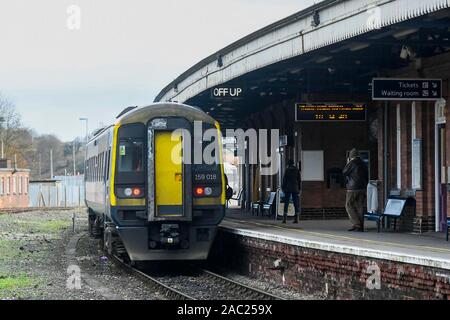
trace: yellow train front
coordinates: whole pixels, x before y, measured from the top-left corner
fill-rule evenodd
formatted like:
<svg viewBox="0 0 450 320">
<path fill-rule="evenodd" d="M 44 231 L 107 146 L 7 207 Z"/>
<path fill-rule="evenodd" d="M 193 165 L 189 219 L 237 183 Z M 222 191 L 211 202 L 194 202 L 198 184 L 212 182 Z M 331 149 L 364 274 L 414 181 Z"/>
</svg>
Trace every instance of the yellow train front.
<svg viewBox="0 0 450 320">
<path fill-rule="evenodd" d="M 86 150 L 86 203 L 89 214 L 89 227 L 91 236 L 102 237 L 105 249 L 110 253 L 125 256 L 132 261 L 190 260 L 203 260 L 207 259 L 218 226 L 224 217 L 225 209 L 225 179 L 223 170 L 220 128 L 217 122 L 201 110 L 190 106 L 173 103 L 160 103 L 144 107 L 126 109 L 117 119 L 116 123 L 95 133 L 88 143 Z M 201 135 L 208 130 L 217 130 L 217 154 L 212 153 L 215 160 L 206 162 L 197 156 L 212 142 L 204 142 Z"/>
</svg>

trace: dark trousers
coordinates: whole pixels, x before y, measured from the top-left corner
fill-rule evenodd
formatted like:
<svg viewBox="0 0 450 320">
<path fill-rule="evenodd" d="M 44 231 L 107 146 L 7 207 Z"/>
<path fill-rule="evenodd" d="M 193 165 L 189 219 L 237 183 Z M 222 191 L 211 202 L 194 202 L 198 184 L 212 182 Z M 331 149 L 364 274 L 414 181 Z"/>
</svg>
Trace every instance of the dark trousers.
<svg viewBox="0 0 450 320">
<path fill-rule="evenodd" d="M 290 201 L 291 197 L 292 197 L 294 205 L 295 210 L 295 214 L 298 215 L 300 214 L 300 208 L 299 197 L 299 193 L 287 193 L 289 192 L 285 193 L 284 212 L 285 215 L 287 215 Z"/>
<path fill-rule="evenodd" d="M 367 202 L 366 198 L 367 192 L 366 190 L 359 190 L 357 191 L 347 191 L 346 202 L 346 210 L 349 216 L 350 220 L 354 227 L 360 228 L 364 228 L 364 215 L 366 211 L 365 208 L 367 206 Z"/>
</svg>

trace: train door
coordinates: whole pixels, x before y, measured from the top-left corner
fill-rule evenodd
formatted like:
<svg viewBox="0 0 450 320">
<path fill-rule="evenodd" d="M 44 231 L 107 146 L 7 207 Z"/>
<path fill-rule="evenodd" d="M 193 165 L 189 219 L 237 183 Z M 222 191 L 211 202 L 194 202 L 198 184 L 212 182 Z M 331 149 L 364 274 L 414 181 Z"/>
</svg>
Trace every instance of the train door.
<svg viewBox="0 0 450 320">
<path fill-rule="evenodd" d="M 192 179 L 191 166 L 183 162 L 183 151 L 190 146 L 190 141 L 184 137 L 182 131 L 174 131 L 177 129 L 183 129 L 187 132 L 190 132 L 190 124 L 187 120 L 180 118 L 169 118 L 165 119 L 155 119 L 150 122 L 148 129 L 148 201 L 149 221 L 192 221 Z"/>
<path fill-rule="evenodd" d="M 168 131 L 160 131 L 155 133 L 155 197 L 156 215 L 162 217 L 183 217 L 183 178 L 182 155 L 182 138 L 181 134 L 175 134 L 172 138 L 172 132 Z"/>
</svg>

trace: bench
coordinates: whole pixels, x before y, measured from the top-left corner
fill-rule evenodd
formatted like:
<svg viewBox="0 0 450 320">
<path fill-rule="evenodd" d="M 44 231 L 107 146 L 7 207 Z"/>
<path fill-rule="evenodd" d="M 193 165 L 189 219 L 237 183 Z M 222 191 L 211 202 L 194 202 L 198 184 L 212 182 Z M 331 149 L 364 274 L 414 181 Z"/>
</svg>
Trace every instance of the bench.
<svg viewBox="0 0 450 320">
<path fill-rule="evenodd" d="M 370 212 L 364 215 L 365 219 L 372 221 L 376 221 L 377 225 L 377 231 L 380 232 L 382 227 L 385 223 L 385 219 L 386 217 L 394 220 L 394 231 L 396 230 L 397 224 L 397 220 L 402 216 L 404 212 L 406 207 L 411 206 L 416 210 L 416 202 L 414 198 L 389 197 L 385 208 L 384 213 Z"/>
<path fill-rule="evenodd" d="M 244 188 L 241 188 L 237 196 L 238 197 L 232 197 L 230 200 L 242 201 L 241 200 L 243 194 Z"/>
<path fill-rule="evenodd" d="M 276 197 L 277 192 L 270 192 L 268 199 L 264 202 L 256 202 L 251 204 L 252 212 L 252 216 L 256 211 L 256 215 L 260 215 L 259 214 L 260 211 L 264 216 L 264 212 L 267 211 L 269 212 L 269 216 L 273 207 Z"/>
<path fill-rule="evenodd" d="M 228 208 L 231 201 L 232 200 L 239 201 L 243 200 L 242 199 L 244 188 L 241 188 L 237 196 L 235 197 L 231 197 L 230 200 L 229 198 L 227 202 L 227 206 Z"/>
</svg>

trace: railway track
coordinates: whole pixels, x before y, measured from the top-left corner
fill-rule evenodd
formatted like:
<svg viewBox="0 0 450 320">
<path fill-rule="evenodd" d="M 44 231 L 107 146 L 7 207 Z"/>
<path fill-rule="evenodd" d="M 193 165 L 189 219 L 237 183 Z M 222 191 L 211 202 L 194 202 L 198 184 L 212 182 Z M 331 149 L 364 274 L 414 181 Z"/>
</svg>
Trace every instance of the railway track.
<svg viewBox="0 0 450 320">
<path fill-rule="evenodd" d="M 283 298 L 264 291 L 243 284 L 210 271 L 202 269 L 203 273 L 208 277 L 216 281 L 221 283 L 228 288 L 228 289 L 238 293 L 241 296 L 246 299 L 253 300 L 286 300 Z"/>
<path fill-rule="evenodd" d="M 285 300 L 284 298 L 272 294 L 243 284 L 204 269 L 190 266 L 189 274 L 175 274 L 164 275 L 158 274 L 156 275 L 145 272 L 131 266 L 119 258 L 114 256 L 113 258 L 115 262 L 121 264 L 119 265 L 144 280 L 157 291 L 161 293 L 166 298 L 172 300 Z"/>
<path fill-rule="evenodd" d="M 157 279 L 133 267 L 126 263 L 121 259 L 116 256 L 112 256 L 114 262 L 129 272 L 144 280 L 145 282 L 159 292 L 166 298 L 170 300 L 197 300 L 189 295 L 168 286 Z"/>
</svg>

